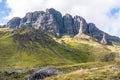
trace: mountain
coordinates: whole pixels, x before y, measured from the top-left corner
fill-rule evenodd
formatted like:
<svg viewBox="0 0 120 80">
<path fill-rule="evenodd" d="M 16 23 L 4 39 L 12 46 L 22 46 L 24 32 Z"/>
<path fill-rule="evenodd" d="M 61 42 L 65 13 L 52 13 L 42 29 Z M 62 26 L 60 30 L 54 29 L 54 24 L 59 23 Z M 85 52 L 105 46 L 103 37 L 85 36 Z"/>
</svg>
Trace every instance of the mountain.
<svg viewBox="0 0 120 80">
<path fill-rule="evenodd" d="M 22 18 L 16 17 L 12 18 L 7 24 L 6 27 L 8 28 L 0 28 L 0 80 L 34 80 L 43 79 L 49 76 L 48 80 L 53 80 L 59 79 L 60 80 L 64 78 L 63 80 L 77 80 L 77 79 L 81 80 L 82 78 L 88 80 L 95 80 L 93 79 L 102 80 L 108 80 L 105 78 L 114 79 L 119 78 L 119 70 L 116 70 L 116 67 L 119 66 L 120 58 L 119 54 L 120 52 L 120 43 L 119 45 L 120 40 L 118 37 L 112 36 L 100 30 L 96 27 L 94 23 L 87 23 L 85 19 L 79 16 L 72 17 L 69 13 L 63 16 L 60 12 L 52 8 L 51 9 L 47 9 L 44 13 L 44 11 L 40 11 L 30 12 L 25 15 L 26 16 Z M 66 74 L 69 73 L 67 78 L 65 74 L 59 76 L 53 76 L 53 79 L 50 76 L 57 73 L 64 73 Z M 92 76 L 91 72 L 92 73 L 95 74 L 99 71 L 99 75 Z M 83 76 L 85 71 L 86 74 L 87 72 L 87 76 Z M 74 76 L 74 70 L 76 76 L 72 77 L 72 75 Z M 80 76 L 76 75 L 80 73 Z M 108 45 L 103 45 L 105 44 L 110 44 Z M 77 73 L 75 72 L 78 71 Z"/>
<path fill-rule="evenodd" d="M 15 79 L 16 80 L 26 80 L 24 79 L 28 76 L 32 76 L 36 70 L 38 70 L 36 74 L 37 75 L 39 73 L 44 74 L 38 71 L 41 71 L 38 69 L 40 69 L 51 66 L 55 66 L 55 69 L 57 69 L 63 72 L 69 72 L 72 70 L 78 70 L 82 67 L 83 68 L 89 68 L 89 66 L 93 67 L 97 67 L 104 66 L 111 62 L 119 62 L 119 59 L 118 52 L 120 48 L 116 48 L 119 46 L 113 46 L 103 45 L 97 42 L 93 39 L 83 39 L 75 38 L 77 37 L 72 38 L 69 36 L 65 36 L 61 38 L 57 38 L 49 34 L 48 33 L 48 32 L 38 29 L 34 29 L 34 28 L 27 26 L 29 27 L 22 27 L 17 29 L 1 28 L 0 29 L 0 66 L 0 80 L 6 79 L 11 80 Z M 91 62 L 92 62 L 92 64 L 88 64 Z M 108 62 L 109 63 L 104 63 L 104 62 Z M 35 78 L 36 79 L 31 79 L 33 80 L 37 79 Z M 44 77 L 46 75 L 45 73 Z M 50 79 L 53 80 L 55 79 Z"/>
<path fill-rule="evenodd" d="M 69 14 L 67 14 L 63 16 L 62 15 L 60 12 L 52 8 L 49 9 L 46 9 L 46 12 L 42 11 L 40 11 L 30 12 L 25 15 L 26 16 L 22 18 L 16 17 L 13 18 L 8 22 L 6 27 L 9 28 L 20 28 L 26 26 L 32 27 L 36 29 L 40 29 L 48 32 L 52 34 L 57 37 L 61 37 L 65 35 L 74 36 L 81 32 L 80 31 L 80 29 L 82 33 L 90 36 L 95 39 L 95 40 L 103 43 L 104 44 L 110 44 L 111 46 L 112 42 L 120 42 L 120 38 L 116 37 L 117 36 L 112 36 L 100 30 L 96 27 L 94 23 L 87 23 L 85 19 L 83 17 L 79 16 L 77 16 L 77 15 L 73 17 Z M 103 37 L 105 41 L 101 41 L 103 40 Z M 83 28 L 80 28 L 81 27 Z"/>
<path fill-rule="evenodd" d="M 0 30 L 0 64 L 6 68 L 6 67 L 11 68 L 12 65 L 12 68 L 18 67 L 19 68 L 17 69 L 26 67 L 24 68 L 30 67 L 28 68 L 41 66 L 43 65 L 56 64 L 71 64 L 75 63 L 84 62 L 95 61 L 96 59 L 99 61 L 100 61 L 105 57 L 99 58 L 97 58 L 93 55 L 96 53 L 100 54 L 105 53 L 101 56 L 108 54 L 112 52 L 108 49 L 106 49 L 102 48 L 103 51 L 98 52 L 94 50 L 100 49 L 102 47 L 94 49 L 94 47 L 85 44 L 79 43 L 79 41 L 76 43 L 74 43 L 74 40 L 68 37 L 69 38 L 61 38 L 57 40 L 55 39 L 51 36 L 45 32 L 44 31 L 32 29 L 29 27 L 25 28 L 24 26 L 24 28 L 20 28 L 15 30 L 11 29 L 6 29 Z M 67 39 L 70 39 L 71 42 L 68 42 Z M 1 65 L 0 67 L 0 71 L 2 69 Z"/>
</svg>

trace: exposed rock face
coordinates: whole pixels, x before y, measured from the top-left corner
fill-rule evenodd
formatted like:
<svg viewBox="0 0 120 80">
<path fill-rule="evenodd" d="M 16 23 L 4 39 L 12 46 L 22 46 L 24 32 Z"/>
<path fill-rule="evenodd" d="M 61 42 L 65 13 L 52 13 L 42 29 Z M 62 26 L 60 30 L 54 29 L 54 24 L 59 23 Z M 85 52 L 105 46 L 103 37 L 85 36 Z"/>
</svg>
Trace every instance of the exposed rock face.
<svg viewBox="0 0 120 80">
<path fill-rule="evenodd" d="M 75 35 L 79 33 L 79 32 L 82 33 L 86 33 L 87 28 L 88 26 L 87 27 L 87 22 L 85 21 L 86 20 L 79 16 L 75 16 L 73 19 L 72 16 L 69 14 L 65 14 L 67 15 L 63 16 L 63 20 L 64 24 L 65 32 L 64 34 L 71 35 Z M 81 23 L 82 21 L 82 25 Z M 81 26 L 82 26 L 82 27 L 81 28 Z M 81 30 L 81 31 L 80 32 L 80 30 Z"/>
<path fill-rule="evenodd" d="M 88 29 L 87 32 L 88 30 L 88 35 L 89 35 L 99 41 L 101 41 L 103 34 L 103 32 L 96 27 L 95 24 L 91 23 L 89 23 L 88 25 Z"/>
<path fill-rule="evenodd" d="M 82 20 L 82 25 L 83 27 L 82 30 L 83 28 L 82 32 L 86 34 L 88 32 L 86 31 L 88 26 L 87 27 L 87 23 L 84 18 L 83 18 L 79 16 L 75 16 L 74 19 L 75 32 L 75 34 L 78 34 L 80 30 L 81 22 Z"/>
<path fill-rule="evenodd" d="M 103 36 L 103 37 L 101 41 L 102 44 L 107 44 L 106 38 L 104 33 Z"/>
<path fill-rule="evenodd" d="M 72 23 L 74 23 L 73 20 L 72 16 L 69 14 L 67 14 L 64 16 L 63 17 L 64 28 L 66 35 L 74 35 L 76 31 L 75 30 L 74 24 Z"/>
<path fill-rule="evenodd" d="M 15 28 L 19 26 L 20 24 L 21 18 L 17 17 L 12 18 L 9 22 L 8 22 L 6 26 L 8 27 L 6 28 Z"/>
<path fill-rule="evenodd" d="M 10 28 L 14 28 L 18 27 L 20 28 L 26 26 L 32 27 L 36 29 L 40 29 L 44 31 L 46 31 L 52 34 L 57 37 L 62 37 L 64 35 L 70 35 L 74 36 L 79 33 L 80 34 L 84 33 L 85 34 L 90 36 L 100 42 L 102 40 L 103 36 L 104 33 L 106 36 L 106 38 L 107 44 L 111 44 L 112 41 L 119 42 L 120 42 L 120 38 L 113 36 L 111 36 L 104 32 L 98 29 L 95 25 L 96 24 L 90 23 L 88 24 L 85 19 L 79 16 L 74 16 L 73 18 L 70 14 L 66 14 L 66 15 L 62 17 L 62 14 L 58 11 L 52 8 L 50 9 L 46 9 L 45 13 L 44 11 L 40 11 L 30 12 L 26 14 L 24 18 L 21 19 L 21 18 L 16 17 L 12 19 L 7 23 L 7 27 Z"/>
<path fill-rule="evenodd" d="M 33 27 L 37 29 L 39 29 L 39 28 L 43 30 L 51 32 L 52 34 L 56 36 L 60 36 L 61 33 L 61 36 L 63 32 L 64 33 L 63 23 L 62 20 L 63 22 L 62 18 L 62 14 L 54 9 L 52 7 L 51 9 L 47 9 L 46 12 L 40 11 L 33 12 L 29 13 L 27 13 L 25 17 L 22 19 L 19 27 L 22 27 L 23 25 L 27 25 L 31 27 Z"/>
<path fill-rule="evenodd" d="M 116 37 L 117 36 L 112 36 L 98 29 L 95 25 L 96 24 L 90 23 L 88 25 L 88 35 L 89 35 L 93 38 L 100 42 L 102 39 L 103 41 L 103 33 L 105 35 L 105 39 L 107 44 L 110 45 L 112 44 L 112 41 L 119 42 L 120 42 L 120 38 Z"/>
</svg>

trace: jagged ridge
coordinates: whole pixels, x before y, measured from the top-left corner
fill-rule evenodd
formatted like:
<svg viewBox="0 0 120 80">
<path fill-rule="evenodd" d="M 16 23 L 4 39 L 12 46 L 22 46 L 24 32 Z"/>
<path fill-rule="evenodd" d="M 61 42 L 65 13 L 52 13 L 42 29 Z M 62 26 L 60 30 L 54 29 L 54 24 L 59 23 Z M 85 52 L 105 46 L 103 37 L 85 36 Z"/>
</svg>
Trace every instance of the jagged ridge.
<svg viewBox="0 0 120 80">
<path fill-rule="evenodd" d="M 27 13 L 24 18 L 15 17 L 8 22 L 7 25 L 8 28 L 20 28 L 24 26 L 27 26 L 32 27 L 36 29 L 39 29 L 50 32 L 52 34 L 57 37 L 61 37 L 65 35 L 75 36 L 75 35 L 79 33 L 80 29 L 83 29 L 80 31 L 85 34 L 90 36 L 96 40 L 100 42 L 103 42 L 103 44 L 112 44 L 113 40 L 115 42 L 120 42 L 120 38 L 116 37 L 117 36 L 112 36 L 100 30 L 96 27 L 94 23 L 87 23 L 85 19 L 79 16 L 75 16 L 73 17 L 69 14 L 67 14 L 63 16 L 62 15 L 60 12 L 52 8 L 50 9 L 46 9 L 46 12 L 42 11 L 38 11 L 32 12 Z M 84 28 L 80 28 L 81 24 L 81 20 L 82 22 L 82 27 Z M 104 43 L 102 40 L 103 40 L 103 35 L 105 39 Z"/>
</svg>

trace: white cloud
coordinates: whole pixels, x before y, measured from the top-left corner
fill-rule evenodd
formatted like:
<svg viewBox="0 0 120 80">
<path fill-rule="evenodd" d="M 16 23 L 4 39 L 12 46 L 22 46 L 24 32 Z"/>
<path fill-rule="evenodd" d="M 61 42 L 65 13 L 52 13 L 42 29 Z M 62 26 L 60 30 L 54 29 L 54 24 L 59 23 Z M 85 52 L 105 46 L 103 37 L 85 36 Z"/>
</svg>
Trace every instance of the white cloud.
<svg viewBox="0 0 120 80">
<path fill-rule="evenodd" d="M 0 25 L 5 25 L 2 23 L 0 23 Z"/>
<path fill-rule="evenodd" d="M 92 22 L 96 24 L 100 29 L 113 35 L 117 35 L 120 36 L 119 29 L 120 31 L 120 12 L 118 13 L 117 14 L 117 18 L 111 17 L 111 18 L 107 15 L 111 10 L 112 9 L 118 7 L 116 8 L 120 8 L 120 4 L 119 6 L 120 0 L 7 0 L 7 5 L 11 10 L 10 15 L 6 17 L 9 18 L 9 19 L 15 16 L 23 17 L 27 12 L 43 10 L 45 11 L 46 8 L 54 8 L 62 12 L 62 14 L 69 13 L 73 15 L 79 15 L 83 17 L 88 21 L 86 22 Z"/>
</svg>

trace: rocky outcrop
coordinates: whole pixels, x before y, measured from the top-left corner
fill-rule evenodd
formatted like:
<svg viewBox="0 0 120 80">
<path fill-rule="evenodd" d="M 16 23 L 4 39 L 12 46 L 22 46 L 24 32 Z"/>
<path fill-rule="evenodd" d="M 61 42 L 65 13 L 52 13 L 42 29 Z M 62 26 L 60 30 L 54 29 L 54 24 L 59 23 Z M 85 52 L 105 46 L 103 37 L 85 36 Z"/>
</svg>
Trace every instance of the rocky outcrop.
<svg viewBox="0 0 120 80">
<path fill-rule="evenodd" d="M 43 67 L 36 69 L 38 68 L 32 69 L 37 71 L 35 72 L 29 77 L 24 80 L 42 80 L 46 78 L 47 77 L 49 77 L 55 75 L 61 74 L 61 71 L 60 71 L 56 69 L 53 69 L 56 67 L 52 66 L 45 66 L 47 67 Z"/>
<path fill-rule="evenodd" d="M 52 8 L 50 9 L 46 9 L 46 12 L 42 11 L 39 11 L 27 13 L 25 17 L 21 20 L 19 28 L 20 27 L 24 26 L 22 25 L 27 25 L 31 27 L 33 27 L 37 29 L 41 29 L 45 31 L 47 31 L 51 33 L 56 36 L 59 36 L 63 34 L 61 33 L 64 33 L 63 23 L 62 20 L 63 22 L 62 18 L 62 14 L 54 9 Z"/>
<path fill-rule="evenodd" d="M 108 44 L 113 44 L 111 43 L 112 41 L 119 42 L 120 42 L 120 38 L 114 36 L 110 36 L 110 35 L 100 30 L 96 27 L 94 23 L 87 23 L 85 19 L 81 17 L 76 15 L 76 16 L 73 17 L 69 14 L 67 14 L 62 17 L 62 14 L 58 11 L 52 8 L 50 9 L 46 9 L 45 13 L 44 11 L 40 11 L 30 12 L 25 15 L 25 17 L 21 18 L 16 17 L 12 19 L 7 23 L 7 27 L 10 28 L 15 28 L 19 27 L 20 28 L 26 26 L 32 27 L 33 28 L 42 30 L 46 32 L 48 32 L 57 37 L 62 37 L 64 35 L 70 35 L 74 36 L 78 34 L 78 33 L 81 34 L 89 35 L 90 36 L 96 40 L 100 42 L 102 40 L 103 36 L 104 33 L 106 36 L 107 45 Z"/>
<path fill-rule="evenodd" d="M 83 29 L 82 32 L 86 34 L 88 32 L 86 31 L 88 26 L 87 27 L 87 23 L 85 19 L 79 16 L 75 16 L 73 19 L 74 21 L 75 33 L 75 35 L 79 33 L 81 24 L 83 28 L 81 29 Z M 81 23 L 82 20 L 82 25 Z"/>
<path fill-rule="evenodd" d="M 15 28 L 19 27 L 21 19 L 22 18 L 17 17 L 12 18 L 7 24 L 6 27 L 9 28 Z"/>
<path fill-rule="evenodd" d="M 75 16 L 73 19 L 72 16 L 69 14 L 65 14 L 67 15 L 63 16 L 63 18 L 65 33 L 63 34 L 71 35 L 75 35 L 79 33 L 88 33 L 86 32 L 88 25 L 87 27 L 87 23 L 84 18 L 83 18 L 79 16 Z M 81 24 L 81 22 L 82 22 L 82 23 Z M 82 26 L 82 27 L 81 28 L 81 26 Z"/>
<path fill-rule="evenodd" d="M 69 14 L 65 14 L 67 15 L 63 16 L 63 20 L 64 30 L 67 36 L 68 35 L 75 35 L 75 31 L 76 33 L 75 29 L 73 19 L 71 15 Z"/>
<path fill-rule="evenodd" d="M 115 36 L 112 36 L 100 30 L 96 27 L 94 23 L 89 23 L 88 26 L 88 31 L 87 29 L 88 33 L 87 35 L 91 36 L 93 38 L 97 41 L 101 42 L 103 39 L 103 33 L 105 36 L 106 44 L 111 45 L 113 41 L 116 42 L 120 42 L 120 38 Z"/>
<path fill-rule="evenodd" d="M 60 71 L 54 69 L 52 70 L 42 70 L 38 72 L 35 72 L 32 76 L 32 77 L 25 79 L 28 80 L 41 80 L 42 78 L 42 80 L 46 78 L 47 77 L 49 77 L 55 75 L 60 74 Z"/>
</svg>

